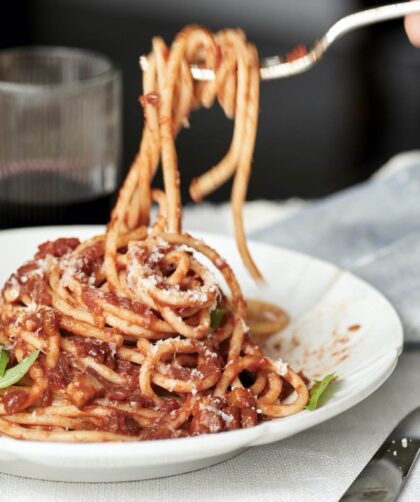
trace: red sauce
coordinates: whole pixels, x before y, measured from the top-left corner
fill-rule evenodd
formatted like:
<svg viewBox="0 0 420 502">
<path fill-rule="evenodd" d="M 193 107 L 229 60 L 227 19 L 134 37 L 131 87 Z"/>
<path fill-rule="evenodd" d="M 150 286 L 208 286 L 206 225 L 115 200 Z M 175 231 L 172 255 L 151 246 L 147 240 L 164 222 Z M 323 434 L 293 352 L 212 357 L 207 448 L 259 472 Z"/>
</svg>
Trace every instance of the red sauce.
<svg viewBox="0 0 420 502">
<path fill-rule="evenodd" d="M 215 373 L 220 374 L 221 372 L 221 368 L 224 364 L 219 355 L 214 356 L 216 357 L 207 358 L 204 363 L 199 363 L 197 367 L 198 371 L 202 374 L 204 378 Z"/>
<path fill-rule="evenodd" d="M 190 377 L 190 369 L 182 366 L 180 365 L 173 365 L 169 366 L 164 367 L 166 368 L 165 375 L 170 378 L 182 380 L 188 380 Z"/>
<path fill-rule="evenodd" d="M 122 387 L 114 387 L 106 391 L 105 396 L 109 399 L 116 401 L 127 401 L 130 395 L 130 389 L 129 389 Z"/>
<path fill-rule="evenodd" d="M 39 331 L 38 332 L 41 336 L 46 334 L 42 332 L 43 325 L 43 322 L 42 315 L 38 315 L 35 313 L 31 313 L 33 314 L 28 313 L 22 321 L 22 324 L 26 330 L 33 332 Z"/>
<path fill-rule="evenodd" d="M 91 288 L 83 288 L 82 295 L 82 299 L 85 304 L 90 311 L 96 314 L 101 315 L 102 313 L 102 309 L 98 304 L 99 291 L 95 289 Z"/>
<path fill-rule="evenodd" d="M 19 278 L 39 268 L 39 264 L 38 264 L 34 261 L 30 261 L 17 269 L 16 276 Z"/>
<path fill-rule="evenodd" d="M 104 241 L 96 241 L 93 245 L 88 247 L 78 254 L 81 259 L 83 264 L 81 270 L 85 275 L 90 276 L 98 270 L 100 269 L 103 263 L 104 251 Z"/>
<path fill-rule="evenodd" d="M 19 285 L 19 296 L 28 295 L 36 304 L 51 306 L 51 297 L 48 291 L 48 287 L 46 281 L 38 263 L 32 261 L 19 268 L 16 273 L 12 275 L 5 285 L 5 288 L 12 286 L 12 281 L 16 280 Z M 36 273 L 37 269 L 40 271 Z"/>
<path fill-rule="evenodd" d="M 25 343 L 22 339 L 19 339 L 14 341 L 13 346 L 13 350 L 9 352 L 9 361 L 6 368 L 10 368 L 14 366 L 19 363 L 19 362 L 16 356 L 15 351 L 19 351 L 20 350 L 25 351 L 27 347 Z"/>
<path fill-rule="evenodd" d="M 293 336 L 291 340 L 291 347 L 294 348 L 298 348 L 296 347 L 300 346 L 300 342 L 297 338 L 296 336 Z"/>
<path fill-rule="evenodd" d="M 65 353 L 61 351 L 56 367 L 48 370 L 49 385 L 52 390 L 57 389 L 65 389 L 71 381 L 73 377 L 74 373 L 71 363 L 70 356 Z"/>
<path fill-rule="evenodd" d="M 86 373 L 74 375 L 74 377 L 66 389 L 66 394 L 69 400 L 73 402 L 79 409 L 91 403 L 96 398 L 104 395 L 104 389 L 101 383 L 94 377 Z"/>
<path fill-rule="evenodd" d="M 304 56 L 308 53 L 306 46 L 302 44 L 299 44 L 290 51 L 286 56 L 286 58 L 287 62 L 291 62 Z"/>
<path fill-rule="evenodd" d="M 141 263 L 145 263 L 146 261 L 149 257 L 149 253 L 146 247 L 140 246 L 136 246 L 135 248 L 131 250 L 131 252 L 136 261 L 138 261 Z"/>
<path fill-rule="evenodd" d="M 216 47 L 216 66 L 219 66 L 221 62 L 222 61 L 223 55 L 221 48 L 218 44 Z"/>
<path fill-rule="evenodd" d="M 51 405 L 52 401 L 53 395 L 52 391 L 50 387 L 47 387 L 47 388 L 44 392 L 39 400 L 41 406 L 44 407 Z"/>
<path fill-rule="evenodd" d="M 224 425 L 219 415 L 209 409 L 204 408 L 200 407 L 194 415 L 190 425 L 190 433 L 193 435 L 205 434 L 210 433 L 215 433 L 219 432 L 223 429 Z"/>
<path fill-rule="evenodd" d="M 152 399 L 145 396 L 138 390 L 139 382 L 139 370 L 138 366 L 123 360 L 116 358 L 116 367 L 113 371 L 117 371 L 121 374 L 123 374 L 129 379 L 125 385 L 114 385 L 100 375 L 93 369 L 88 367 L 86 373 L 95 377 L 102 385 L 104 389 L 104 396 L 114 401 L 127 402 L 136 407 L 152 408 L 155 404 Z"/>
<path fill-rule="evenodd" d="M 116 401 L 124 402 L 128 402 L 132 405 L 137 407 L 146 408 L 151 408 L 155 405 L 152 399 L 148 397 L 143 395 L 138 391 L 134 391 L 130 388 L 120 386 L 116 386 L 110 388 L 105 391 L 105 395 L 108 399 Z"/>
<path fill-rule="evenodd" d="M 149 104 L 153 106 L 159 106 L 160 102 L 160 95 L 156 92 L 151 92 L 147 94 L 140 97 L 140 102 L 143 107 L 147 104 Z"/>
<path fill-rule="evenodd" d="M 286 399 L 294 392 L 294 387 L 286 380 L 284 380 L 282 390 L 279 398 L 281 402 L 282 401 Z"/>
<path fill-rule="evenodd" d="M 75 249 L 80 245 L 80 240 L 76 238 L 60 238 L 54 241 L 48 241 L 42 244 L 38 247 L 38 251 L 34 258 L 38 259 L 42 259 L 49 255 L 57 257 L 61 257 L 69 253 Z"/>
<path fill-rule="evenodd" d="M 225 426 L 226 430 L 233 430 L 237 429 L 241 427 L 241 409 L 235 406 L 228 406 L 223 409 L 223 411 L 232 418 L 231 419 L 230 421 L 226 421 Z"/>
<path fill-rule="evenodd" d="M 256 409 L 248 407 L 241 410 L 241 424 L 243 428 L 253 427 L 257 424 L 258 420 Z"/>
<path fill-rule="evenodd" d="M 18 299 L 25 295 L 29 296 L 35 303 L 50 306 L 51 304 L 51 298 L 48 292 L 48 287 L 43 273 L 40 269 L 40 265 L 34 261 L 31 261 L 18 269 L 16 273 L 11 275 L 3 288 L 3 292 L 7 289 L 14 286 L 16 282 L 19 284 L 19 294 Z"/>
<path fill-rule="evenodd" d="M 72 261 L 71 265 L 75 268 L 75 272 L 79 274 L 79 279 L 83 282 L 87 282 L 88 279 L 95 275 L 97 271 L 101 269 L 104 259 L 104 242 L 100 240 L 97 240 L 90 246 L 72 255 L 71 259 Z M 62 265 L 65 269 L 65 264 Z"/>
<path fill-rule="evenodd" d="M 115 306 L 124 308 L 125 309 L 141 315 L 147 319 L 148 317 L 157 319 L 150 308 L 138 302 L 133 301 L 127 298 L 119 297 L 112 293 L 108 292 L 102 292 L 100 293 L 107 302 Z"/>
<path fill-rule="evenodd" d="M 180 405 L 178 401 L 175 399 L 168 399 L 163 402 L 160 407 L 160 410 L 164 412 L 164 413 L 168 413 L 168 414 L 173 411 L 179 409 Z"/>
<path fill-rule="evenodd" d="M 98 362 L 102 364 L 106 364 L 108 366 L 115 366 L 114 358 L 111 351 L 109 344 L 105 342 L 89 339 L 88 338 L 83 345 L 85 355 L 94 358 Z"/>
<path fill-rule="evenodd" d="M 106 419 L 104 425 L 104 429 L 111 432 L 132 435 L 139 435 L 141 431 L 140 427 L 136 420 L 131 416 L 127 413 L 120 411 L 113 411 Z"/>
<path fill-rule="evenodd" d="M 255 399 L 249 391 L 243 388 L 238 387 L 234 389 L 229 393 L 228 398 L 228 404 L 231 406 L 240 408 L 255 407 L 256 403 Z"/>
<path fill-rule="evenodd" d="M 187 430 L 183 429 L 172 429 L 160 424 L 156 425 L 156 426 L 149 428 L 143 430 L 141 434 L 141 440 L 148 440 L 167 439 L 174 438 L 187 437 L 190 435 Z"/>
<path fill-rule="evenodd" d="M 70 338 L 75 343 L 77 351 L 79 357 L 92 357 L 97 363 L 104 364 L 112 369 L 115 369 L 117 365 L 115 355 L 115 349 L 108 343 L 97 339 L 74 336 Z"/>
<path fill-rule="evenodd" d="M 132 364 L 129 375 L 126 372 L 126 376 L 130 375 L 129 376 L 129 385 L 131 389 L 133 389 L 138 388 L 139 382 L 139 377 L 140 369 L 139 367 Z"/>
<path fill-rule="evenodd" d="M 300 372 L 297 372 L 297 374 L 302 380 L 305 384 L 306 385 L 308 385 L 310 382 L 310 380 L 302 371 L 298 371 Z"/>
<path fill-rule="evenodd" d="M 11 391 L 7 391 L 3 396 L 2 401 L 5 408 L 7 414 L 13 414 L 19 411 L 24 408 L 28 396 L 26 392 L 18 390 Z"/>
<path fill-rule="evenodd" d="M 118 358 L 116 362 L 116 371 L 121 374 L 132 375 L 136 373 L 136 369 L 137 371 L 139 367 L 129 361 L 122 359 Z"/>
<path fill-rule="evenodd" d="M 350 340 L 348 336 L 341 336 L 336 339 L 336 343 L 343 344 L 349 342 L 349 340 Z"/>
<path fill-rule="evenodd" d="M 51 296 L 48 291 L 48 287 L 46 281 L 43 279 L 39 279 L 34 281 L 28 280 L 25 284 L 26 288 L 22 288 L 22 292 L 27 289 L 32 299 L 36 304 L 40 305 L 44 305 L 51 306 L 51 300 L 52 302 Z"/>
</svg>

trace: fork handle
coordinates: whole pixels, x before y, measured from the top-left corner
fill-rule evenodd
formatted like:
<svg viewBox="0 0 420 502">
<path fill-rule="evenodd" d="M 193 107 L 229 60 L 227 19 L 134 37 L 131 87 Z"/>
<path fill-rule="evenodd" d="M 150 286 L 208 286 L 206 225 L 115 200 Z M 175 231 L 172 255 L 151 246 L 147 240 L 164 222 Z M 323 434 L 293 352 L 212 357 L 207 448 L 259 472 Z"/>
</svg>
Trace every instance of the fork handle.
<svg viewBox="0 0 420 502">
<path fill-rule="evenodd" d="M 351 14 L 339 20 L 327 31 L 322 40 L 327 46 L 345 34 L 357 28 L 377 23 L 402 17 L 408 14 L 420 12 L 420 0 L 414 0 L 376 7 Z"/>
<path fill-rule="evenodd" d="M 386 5 L 373 8 L 354 13 L 342 18 L 336 22 L 314 46 L 307 54 L 291 62 L 282 62 L 278 57 L 263 59 L 260 71 L 262 80 L 271 80 L 288 77 L 302 73 L 313 67 L 316 64 L 331 45 L 345 34 L 361 27 L 393 19 L 399 18 L 412 13 L 420 12 L 420 0 L 415 0 Z"/>
</svg>

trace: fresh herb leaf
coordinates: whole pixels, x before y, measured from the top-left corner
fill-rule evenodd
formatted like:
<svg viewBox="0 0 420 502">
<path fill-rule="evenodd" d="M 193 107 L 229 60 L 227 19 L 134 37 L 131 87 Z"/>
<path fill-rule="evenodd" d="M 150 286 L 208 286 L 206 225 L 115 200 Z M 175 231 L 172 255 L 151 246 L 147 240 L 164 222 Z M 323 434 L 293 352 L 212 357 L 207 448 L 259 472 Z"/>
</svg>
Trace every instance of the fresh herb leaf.
<svg viewBox="0 0 420 502">
<path fill-rule="evenodd" d="M 8 353 L 3 349 L 0 349 L 0 379 L 4 375 L 9 359 Z"/>
<path fill-rule="evenodd" d="M 331 373 L 326 376 L 320 381 L 315 381 L 310 391 L 310 398 L 308 403 L 305 408 L 313 412 L 318 406 L 319 400 L 326 390 L 330 384 L 336 377 L 335 373 Z"/>
<path fill-rule="evenodd" d="M 226 310 L 221 308 L 216 308 L 215 310 L 211 312 L 211 328 L 218 328 L 221 324 L 226 312 Z"/>
<path fill-rule="evenodd" d="M 27 372 L 36 360 L 41 350 L 36 350 L 28 356 L 15 366 L 6 370 L 4 374 L 0 379 L 0 388 L 5 388 L 10 386 L 18 382 Z"/>
</svg>

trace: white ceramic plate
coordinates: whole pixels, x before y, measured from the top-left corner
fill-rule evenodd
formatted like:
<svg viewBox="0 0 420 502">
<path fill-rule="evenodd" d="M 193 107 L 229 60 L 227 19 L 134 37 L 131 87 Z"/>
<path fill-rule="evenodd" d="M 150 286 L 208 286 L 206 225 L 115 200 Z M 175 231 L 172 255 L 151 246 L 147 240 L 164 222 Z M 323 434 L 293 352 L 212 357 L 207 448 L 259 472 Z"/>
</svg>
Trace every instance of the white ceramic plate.
<svg viewBox="0 0 420 502">
<path fill-rule="evenodd" d="M 248 429 L 190 438 L 126 443 L 82 444 L 41 443 L 0 438 L 0 471 L 7 473 L 49 480 L 110 482 L 161 477 L 202 468 L 230 458 L 249 447 L 278 441 L 322 422 L 350 408 L 373 392 L 389 377 L 395 366 L 402 347 L 402 326 L 394 309 L 382 295 L 363 281 L 331 264 L 291 251 L 258 243 L 251 243 L 250 249 L 270 285 L 260 290 L 249 277 L 240 260 L 232 239 L 222 236 L 201 233 L 200 237 L 219 251 L 235 269 L 245 294 L 251 298 L 262 298 L 279 304 L 289 312 L 292 322 L 286 331 L 272 338 L 267 348 L 268 354 L 278 357 L 278 353 L 296 369 L 303 369 L 310 378 L 320 376 L 335 370 L 340 379 L 333 394 L 321 408 L 313 412 L 305 411 L 290 417 L 274 420 Z M 102 231 L 99 227 L 50 227 L 0 232 L 0 283 L 25 260 L 31 257 L 39 243 L 62 236 L 89 237 Z"/>
</svg>

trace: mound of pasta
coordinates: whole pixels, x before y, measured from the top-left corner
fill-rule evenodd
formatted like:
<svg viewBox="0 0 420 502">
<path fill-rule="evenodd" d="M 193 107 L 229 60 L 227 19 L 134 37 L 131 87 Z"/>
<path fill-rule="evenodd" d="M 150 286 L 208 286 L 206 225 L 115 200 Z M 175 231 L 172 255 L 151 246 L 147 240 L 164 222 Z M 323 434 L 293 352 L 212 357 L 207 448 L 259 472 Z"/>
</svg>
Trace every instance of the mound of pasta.
<svg viewBox="0 0 420 502">
<path fill-rule="evenodd" d="M 214 35 L 199 26 L 189 26 L 179 33 L 170 49 L 160 38 L 154 39 L 140 101 L 144 109 L 145 125 L 139 152 L 122 187 L 106 233 L 82 242 L 75 238 L 63 238 L 40 245 L 35 257 L 10 276 L 1 293 L 0 317 L 0 433 L 19 439 L 58 441 L 109 441 L 172 438 L 251 427 L 264 420 L 298 413 L 309 401 L 305 380 L 284 363 L 267 358 L 255 342 L 285 327 L 288 316 L 278 307 L 260 302 L 246 302 L 230 265 L 210 246 L 182 231 L 181 204 L 175 137 L 187 122 L 190 111 L 201 106 L 209 107 L 217 98 L 227 116 L 236 118 L 232 144 L 223 160 L 192 182 L 191 195 L 198 201 L 233 175 L 232 203 L 236 240 L 245 264 L 257 281 L 263 279 L 247 248 L 241 210 L 245 199 L 254 148 L 258 110 L 259 77 L 257 51 L 238 30 L 225 30 Z M 189 66 L 197 65 L 214 70 L 214 81 L 194 82 Z M 161 163 L 165 188 L 152 189 L 153 176 Z M 149 223 L 152 204 L 158 204 L 157 219 Z"/>
</svg>

